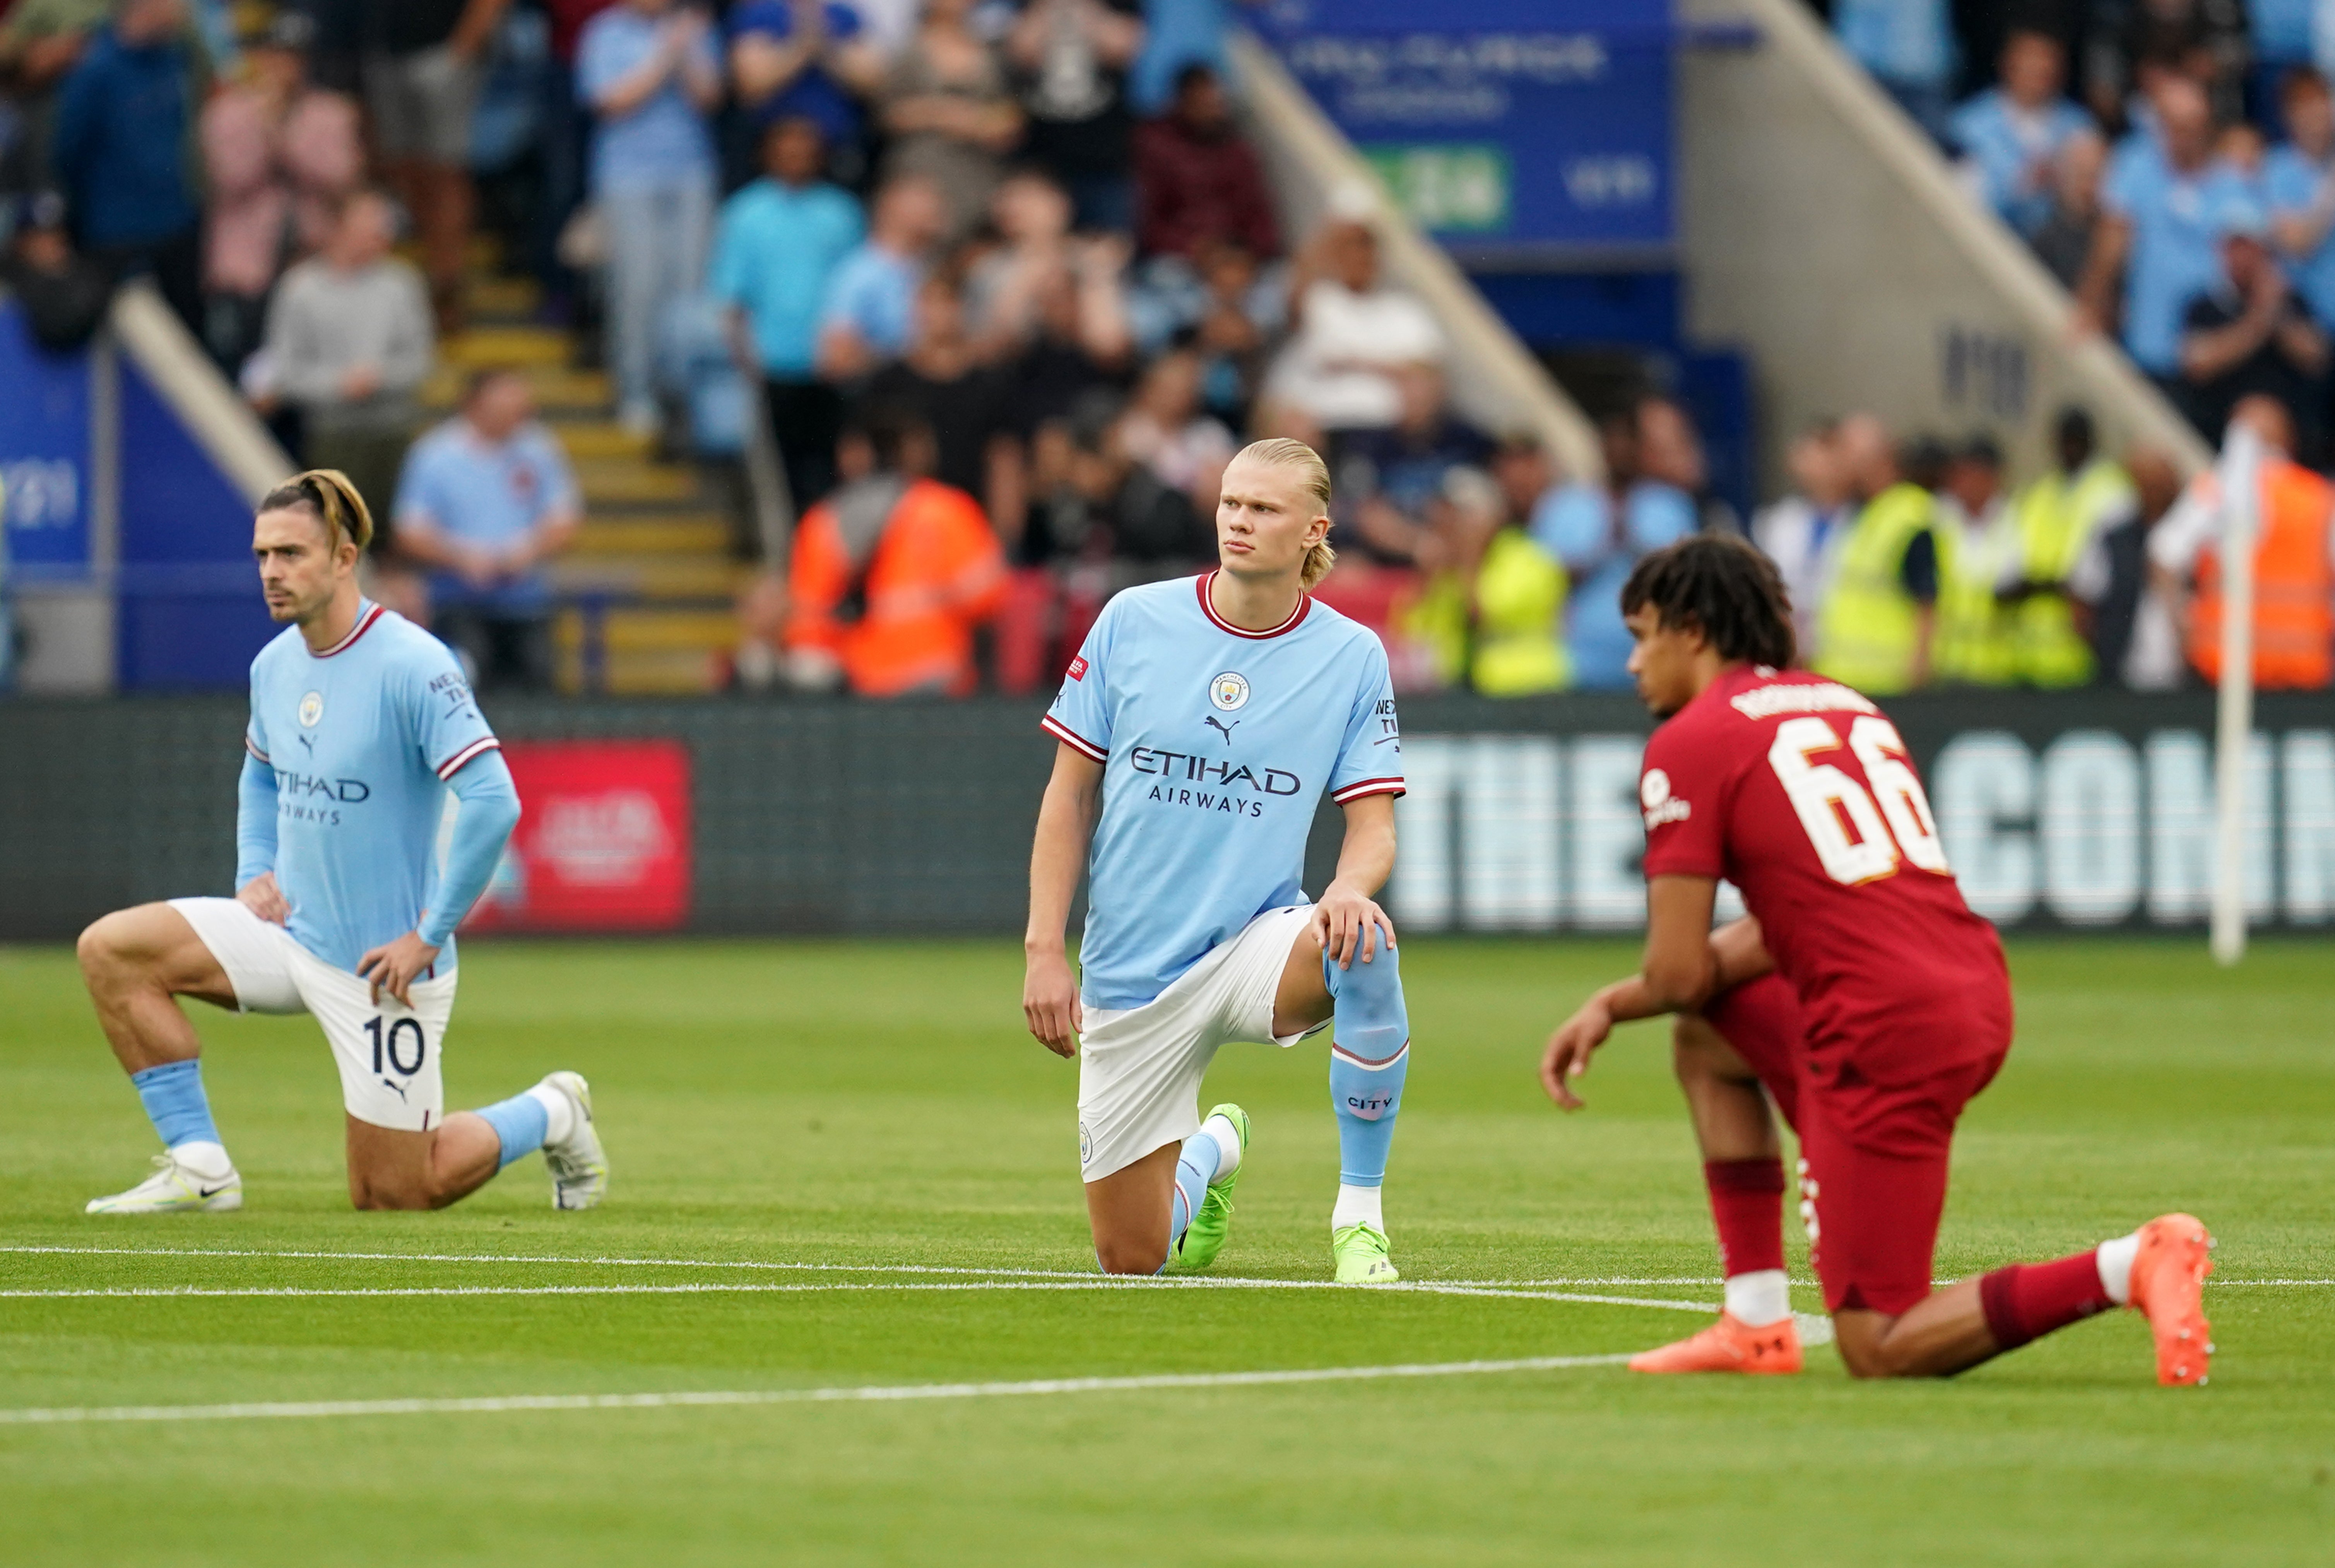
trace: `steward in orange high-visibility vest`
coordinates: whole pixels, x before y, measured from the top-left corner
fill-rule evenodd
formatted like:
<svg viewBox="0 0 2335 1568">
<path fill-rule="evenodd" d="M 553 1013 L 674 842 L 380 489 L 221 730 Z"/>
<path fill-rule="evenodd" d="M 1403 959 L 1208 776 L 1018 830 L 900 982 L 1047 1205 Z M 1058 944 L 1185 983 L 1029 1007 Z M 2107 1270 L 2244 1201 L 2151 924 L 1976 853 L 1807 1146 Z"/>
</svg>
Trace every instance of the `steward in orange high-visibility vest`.
<svg viewBox="0 0 2335 1568">
<path fill-rule="evenodd" d="M 2335 487 L 2284 455 L 2291 424 L 2282 407 L 2254 408 L 2272 400 L 2249 397 L 2240 406 L 2239 419 L 2253 414 L 2266 447 L 2259 472 L 2259 529 L 2253 564 L 2253 663 L 2254 685 L 2262 689 L 2325 689 L 2335 677 Z M 2197 479 L 2184 506 L 2195 508 L 2186 527 L 2161 527 L 2150 544 L 2153 561 L 2171 570 L 2189 566 L 2195 579 L 2185 647 L 2191 663 L 2209 682 L 2220 677 L 2223 611 L 2217 544 L 2223 503 L 2216 475 L 2209 471 Z"/>
<path fill-rule="evenodd" d="M 979 503 L 956 489 L 897 471 L 898 448 L 931 440 L 920 427 L 911 431 L 876 432 L 879 471 L 845 486 L 805 514 L 795 537 L 790 581 L 790 603 L 782 644 L 792 660 L 826 658 L 837 663 L 855 694 L 883 697 L 918 693 L 966 695 L 978 684 L 972 631 L 996 613 L 1005 597 L 1006 576 L 1002 548 Z"/>
</svg>

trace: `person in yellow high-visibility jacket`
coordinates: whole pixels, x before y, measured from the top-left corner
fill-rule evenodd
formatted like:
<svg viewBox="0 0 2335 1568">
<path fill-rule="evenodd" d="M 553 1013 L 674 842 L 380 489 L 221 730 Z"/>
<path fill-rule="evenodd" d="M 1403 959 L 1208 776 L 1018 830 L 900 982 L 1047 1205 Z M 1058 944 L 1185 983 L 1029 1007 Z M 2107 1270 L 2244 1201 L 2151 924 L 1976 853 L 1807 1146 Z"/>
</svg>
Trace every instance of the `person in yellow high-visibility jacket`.
<svg viewBox="0 0 2335 1568">
<path fill-rule="evenodd" d="M 2094 654 L 2081 627 L 2069 584 L 2092 540 L 2130 518 L 2138 503 L 2133 481 L 2123 466 L 2098 450 L 2095 428 L 2088 411 L 2071 406 L 2059 413 L 2055 432 L 2057 467 L 2022 489 L 2012 506 L 2019 556 L 2016 580 L 2003 591 L 2017 678 L 2024 683 L 2054 688 L 2085 684 L 2095 676 Z"/>
<path fill-rule="evenodd" d="M 1984 686 L 2010 686 L 2017 680 L 2016 607 L 2000 595 L 2003 586 L 2020 577 L 2020 539 L 2014 510 L 2002 493 L 2003 456 L 1997 442 L 1980 434 L 1966 441 L 1952 459 L 1938 505 L 1943 529 L 1954 535 L 1951 572 L 1941 574 L 1935 668 L 1940 679 Z"/>
<path fill-rule="evenodd" d="M 1844 419 L 1837 438 L 1862 504 L 1839 552 L 1834 576 L 1818 615 L 1819 651 L 1814 668 L 1872 696 L 1894 695 L 1925 685 L 1931 678 L 1941 581 L 1951 566 L 1952 537 L 1937 525 L 1935 497 L 1904 473 L 1884 426 L 1870 414 Z"/>
</svg>

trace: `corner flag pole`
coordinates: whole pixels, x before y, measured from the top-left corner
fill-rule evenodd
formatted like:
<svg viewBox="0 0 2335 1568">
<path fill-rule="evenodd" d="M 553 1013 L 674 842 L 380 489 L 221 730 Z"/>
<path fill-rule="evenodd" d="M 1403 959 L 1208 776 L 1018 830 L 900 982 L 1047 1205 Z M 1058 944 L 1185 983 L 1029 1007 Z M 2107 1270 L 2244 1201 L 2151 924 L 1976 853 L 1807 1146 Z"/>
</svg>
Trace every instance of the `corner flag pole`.
<svg viewBox="0 0 2335 1568">
<path fill-rule="evenodd" d="M 2253 692 L 2253 554 L 2258 528 L 2262 450 L 2259 438 L 2252 429 L 2233 422 L 2226 435 L 2220 480 L 2224 503 L 2219 549 L 2222 614 L 2217 713 L 2215 813 L 2215 870 L 2211 918 L 2211 952 L 2218 963 L 2231 967 L 2243 956 L 2246 942 L 2246 799 Z"/>
</svg>

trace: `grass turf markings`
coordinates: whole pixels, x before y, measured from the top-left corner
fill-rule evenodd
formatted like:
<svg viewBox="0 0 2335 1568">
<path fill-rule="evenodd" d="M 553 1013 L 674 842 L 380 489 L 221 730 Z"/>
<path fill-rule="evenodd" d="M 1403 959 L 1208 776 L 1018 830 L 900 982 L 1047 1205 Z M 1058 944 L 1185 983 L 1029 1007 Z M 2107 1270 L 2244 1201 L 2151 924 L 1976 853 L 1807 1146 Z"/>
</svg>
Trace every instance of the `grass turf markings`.
<svg viewBox="0 0 2335 1568">
<path fill-rule="evenodd" d="M 554 1411 L 947 1399 L 1145 1391 L 1501 1374 L 1584 1369 L 1623 1364 L 1629 1353 L 1430 1363 L 970 1383 L 851 1386 L 802 1389 L 672 1392 L 596 1395 L 555 1395 L 132 1407 L 0 1409 L 0 1425 L 26 1425 Z"/>
</svg>

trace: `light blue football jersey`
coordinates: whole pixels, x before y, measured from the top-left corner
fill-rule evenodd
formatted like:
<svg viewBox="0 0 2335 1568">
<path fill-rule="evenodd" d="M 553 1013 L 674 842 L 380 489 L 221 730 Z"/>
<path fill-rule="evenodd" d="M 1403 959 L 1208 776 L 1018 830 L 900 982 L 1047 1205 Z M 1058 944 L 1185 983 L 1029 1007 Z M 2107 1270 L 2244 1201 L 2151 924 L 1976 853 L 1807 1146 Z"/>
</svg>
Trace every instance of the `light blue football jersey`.
<svg viewBox="0 0 2335 1568">
<path fill-rule="evenodd" d="M 1307 836 L 1323 793 L 1342 805 L 1374 793 L 1402 793 L 1399 728 L 1385 651 L 1373 633 L 1308 597 L 1280 628 L 1246 632 L 1217 618 L 1206 599 L 1211 575 L 1129 589 L 1109 602 L 1070 669 L 1042 726 L 1061 742 L 1105 765 L 1102 804 L 1089 861 L 1089 912 L 1080 948 L 1082 1001 L 1089 1006 L 1115 1010 L 1147 1004 L 1215 947 L 1238 934 L 1259 913 L 1306 901 L 1301 884 Z"/>
<path fill-rule="evenodd" d="M 290 908 L 288 931 L 305 949 L 334 966 L 354 973 L 362 953 L 416 928 L 438 883 L 438 843 L 449 779 L 467 762 L 499 746 L 452 653 L 434 636 L 397 615 L 366 601 L 349 636 L 322 654 L 310 651 L 297 626 L 286 629 L 253 661 L 247 748 L 275 774 L 278 802 L 273 870 Z M 450 937 L 434 966 L 441 975 L 453 969 L 456 951 Z"/>
</svg>

